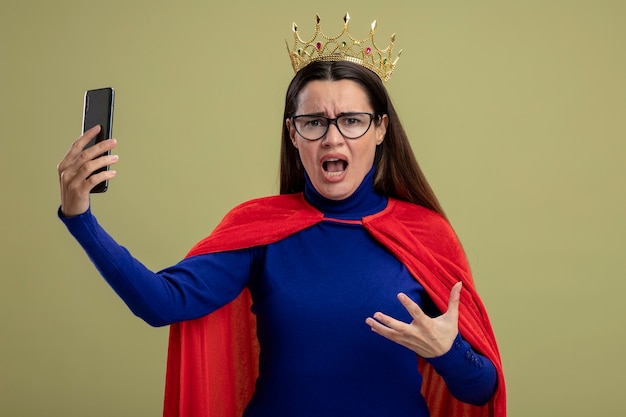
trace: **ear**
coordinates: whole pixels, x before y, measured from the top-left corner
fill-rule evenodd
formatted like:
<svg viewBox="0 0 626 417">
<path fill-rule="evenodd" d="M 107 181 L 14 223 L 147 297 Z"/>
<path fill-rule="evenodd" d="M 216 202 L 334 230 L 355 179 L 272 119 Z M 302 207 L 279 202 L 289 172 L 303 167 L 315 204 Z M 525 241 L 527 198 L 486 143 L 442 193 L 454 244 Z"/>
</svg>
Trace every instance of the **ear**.
<svg viewBox="0 0 626 417">
<path fill-rule="evenodd" d="M 383 114 L 382 116 L 381 114 L 381 120 L 379 124 L 375 125 L 376 131 L 376 145 L 380 145 L 384 140 L 386 133 L 389 121 L 388 115 L 387 114 Z"/>
<path fill-rule="evenodd" d="M 296 132 L 295 128 L 292 123 L 291 119 L 287 118 L 285 121 L 286 126 L 289 132 L 289 136 L 294 147 L 297 148 L 296 136 Z"/>
</svg>

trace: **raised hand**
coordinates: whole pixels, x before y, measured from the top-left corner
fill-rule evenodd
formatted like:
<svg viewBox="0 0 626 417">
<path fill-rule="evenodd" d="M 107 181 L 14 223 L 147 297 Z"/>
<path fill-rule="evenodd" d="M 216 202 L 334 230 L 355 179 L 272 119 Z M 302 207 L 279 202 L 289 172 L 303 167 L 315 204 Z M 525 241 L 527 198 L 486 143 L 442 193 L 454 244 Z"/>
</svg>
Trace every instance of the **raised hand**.
<svg viewBox="0 0 626 417">
<path fill-rule="evenodd" d="M 376 312 L 373 317 L 367 317 L 366 322 L 373 331 L 386 338 L 412 350 L 424 358 L 438 357 L 449 351 L 458 333 L 458 312 L 462 283 L 458 282 L 453 287 L 450 294 L 447 311 L 438 317 L 432 318 L 425 314 L 419 306 L 403 293 L 398 294 L 398 299 L 412 317 L 412 323 L 406 323 L 395 319 L 380 312 Z"/>
<path fill-rule="evenodd" d="M 62 214 L 69 217 L 84 213 L 89 208 L 90 200 L 90 190 L 96 185 L 103 181 L 115 177 L 117 171 L 111 170 L 106 170 L 90 176 L 97 169 L 116 163 L 119 159 L 117 155 L 98 156 L 116 147 L 116 139 L 105 140 L 87 149 L 83 148 L 101 131 L 99 125 L 87 131 L 75 141 L 57 167 L 59 178 L 61 198 L 61 210 Z"/>
</svg>

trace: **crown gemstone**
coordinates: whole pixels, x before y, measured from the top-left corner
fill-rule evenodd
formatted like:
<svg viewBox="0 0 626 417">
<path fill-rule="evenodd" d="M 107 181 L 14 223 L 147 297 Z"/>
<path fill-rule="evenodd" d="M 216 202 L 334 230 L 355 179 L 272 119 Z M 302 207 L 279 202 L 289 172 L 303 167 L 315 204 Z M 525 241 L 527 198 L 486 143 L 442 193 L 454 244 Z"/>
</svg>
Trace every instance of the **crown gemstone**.
<svg viewBox="0 0 626 417">
<path fill-rule="evenodd" d="M 316 47 L 319 51 L 320 50 L 322 46 L 321 42 L 317 42 Z"/>
<path fill-rule="evenodd" d="M 372 48 L 368 47 L 366 49 L 366 53 L 368 56 L 371 52 L 371 49 Z"/>
</svg>

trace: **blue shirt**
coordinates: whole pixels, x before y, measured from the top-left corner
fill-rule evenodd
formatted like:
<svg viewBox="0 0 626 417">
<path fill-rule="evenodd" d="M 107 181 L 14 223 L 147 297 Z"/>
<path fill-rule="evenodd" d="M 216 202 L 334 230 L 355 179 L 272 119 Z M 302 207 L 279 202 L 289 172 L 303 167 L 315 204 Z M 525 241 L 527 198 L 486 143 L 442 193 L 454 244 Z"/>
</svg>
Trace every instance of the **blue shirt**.
<svg viewBox="0 0 626 417">
<path fill-rule="evenodd" d="M 259 378 L 254 396 L 246 410 L 245 417 L 272 416 L 376 416 L 413 417 L 430 415 L 420 391 L 422 379 L 418 371 L 415 353 L 376 334 L 365 324 L 365 319 L 378 310 L 405 322 L 412 320 L 395 296 L 400 292 L 407 294 L 430 315 L 439 314 L 419 283 L 395 257 L 369 235 L 357 220 L 385 209 L 388 199 L 372 190 L 373 169 L 355 193 L 346 200 L 338 201 L 324 199 L 307 180 L 305 195 L 308 201 L 325 214 L 326 220 L 273 244 L 235 251 L 193 256 L 157 273 L 151 272 L 114 241 L 97 223 L 90 212 L 63 220 L 87 252 L 104 277 L 137 316 L 156 326 L 203 316 L 230 302 L 246 287 L 251 290 L 261 349 Z M 474 352 L 459 336 L 449 353 L 430 361 L 444 378 L 452 393 L 464 402 L 485 403 L 496 389 L 496 371 L 490 361 Z"/>
</svg>

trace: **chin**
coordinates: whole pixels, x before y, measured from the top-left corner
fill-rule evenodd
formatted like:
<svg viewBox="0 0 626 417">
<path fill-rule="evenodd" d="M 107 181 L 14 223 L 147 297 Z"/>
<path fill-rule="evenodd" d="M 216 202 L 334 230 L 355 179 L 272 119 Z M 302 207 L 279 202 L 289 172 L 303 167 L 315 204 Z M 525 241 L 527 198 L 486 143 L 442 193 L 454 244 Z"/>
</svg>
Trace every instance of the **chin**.
<svg viewBox="0 0 626 417">
<path fill-rule="evenodd" d="M 354 189 L 347 189 L 343 187 L 323 187 L 322 189 L 317 191 L 323 196 L 328 199 L 333 200 L 343 200 L 349 197 L 354 193 Z"/>
</svg>

